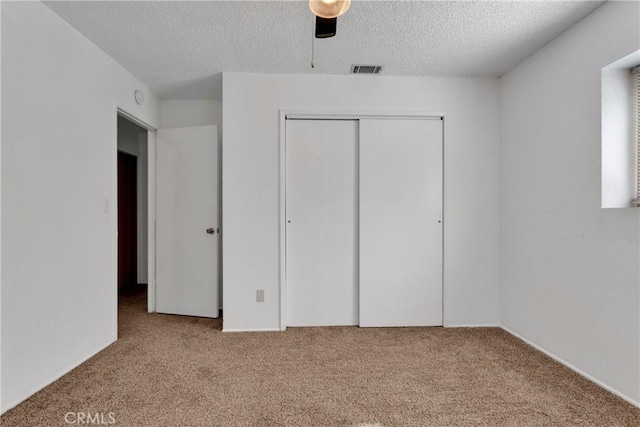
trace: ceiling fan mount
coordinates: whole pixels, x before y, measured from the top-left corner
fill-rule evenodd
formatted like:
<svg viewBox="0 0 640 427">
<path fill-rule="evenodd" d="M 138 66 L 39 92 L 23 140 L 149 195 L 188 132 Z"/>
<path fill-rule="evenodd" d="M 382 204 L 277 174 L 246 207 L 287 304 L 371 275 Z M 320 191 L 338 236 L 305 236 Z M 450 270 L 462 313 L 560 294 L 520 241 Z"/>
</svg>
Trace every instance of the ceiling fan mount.
<svg viewBox="0 0 640 427">
<path fill-rule="evenodd" d="M 315 38 L 329 38 L 335 36 L 337 27 L 337 18 L 343 14 L 349 9 L 351 0 L 309 0 L 309 7 L 316 17 Z"/>
</svg>

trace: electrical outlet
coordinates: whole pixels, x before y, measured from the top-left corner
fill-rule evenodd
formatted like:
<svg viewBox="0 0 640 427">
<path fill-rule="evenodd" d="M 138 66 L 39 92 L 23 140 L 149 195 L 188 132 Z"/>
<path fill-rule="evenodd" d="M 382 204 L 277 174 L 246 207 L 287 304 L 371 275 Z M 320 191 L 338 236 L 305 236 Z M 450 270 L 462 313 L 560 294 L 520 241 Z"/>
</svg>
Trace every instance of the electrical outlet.
<svg viewBox="0 0 640 427">
<path fill-rule="evenodd" d="M 257 290 L 256 293 L 256 301 L 259 302 L 264 302 L 264 290 Z"/>
</svg>

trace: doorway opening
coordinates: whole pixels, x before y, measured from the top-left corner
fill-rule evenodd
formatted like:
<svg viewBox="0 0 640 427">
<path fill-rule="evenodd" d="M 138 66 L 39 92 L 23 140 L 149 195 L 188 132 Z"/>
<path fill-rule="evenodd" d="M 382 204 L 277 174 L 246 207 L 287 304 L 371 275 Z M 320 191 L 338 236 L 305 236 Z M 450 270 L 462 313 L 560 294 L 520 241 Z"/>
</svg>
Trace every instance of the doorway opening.
<svg viewBox="0 0 640 427">
<path fill-rule="evenodd" d="M 119 311 L 137 308 L 145 306 L 148 299 L 149 272 L 148 265 L 149 256 L 148 231 L 148 200 L 149 196 L 148 167 L 148 130 L 119 114 L 117 118 L 117 255 L 117 279 L 118 305 Z"/>
</svg>

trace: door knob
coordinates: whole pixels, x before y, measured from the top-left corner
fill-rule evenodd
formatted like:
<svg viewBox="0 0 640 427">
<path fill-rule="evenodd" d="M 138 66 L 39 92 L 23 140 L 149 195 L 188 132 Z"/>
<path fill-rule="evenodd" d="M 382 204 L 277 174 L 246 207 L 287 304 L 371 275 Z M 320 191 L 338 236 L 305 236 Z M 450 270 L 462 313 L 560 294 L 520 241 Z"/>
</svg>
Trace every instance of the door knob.
<svg viewBox="0 0 640 427">
<path fill-rule="evenodd" d="M 206 231 L 207 234 L 215 234 L 215 230 L 212 228 L 208 228 Z"/>
</svg>

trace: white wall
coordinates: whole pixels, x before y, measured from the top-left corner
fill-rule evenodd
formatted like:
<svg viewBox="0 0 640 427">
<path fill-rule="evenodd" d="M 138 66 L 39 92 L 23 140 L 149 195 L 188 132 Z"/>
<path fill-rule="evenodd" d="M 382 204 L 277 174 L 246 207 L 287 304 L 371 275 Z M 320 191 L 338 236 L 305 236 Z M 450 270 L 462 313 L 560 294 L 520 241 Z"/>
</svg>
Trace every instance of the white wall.
<svg viewBox="0 0 640 427">
<path fill-rule="evenodd" d="M 148 134 L 147 130 L 139 126 L 124 118 L 119 116 L 118 118 L 117 141 L 118 150 L 134 155 L 137 161 L 137 275 L 137 283 L 142 284 L 148 284 L 148 141 Z"/>
<path fill-rule="evenodd" d="M 639 48 L 639 2 L 609 2 L 502 77 L 501 228 L 502 277 L 501 294 L 501 321 L 505 327 L 560 358 L 635 402 L 640 402 L 640 209 L 600 209 L 601 128 L 600 123 L 600 69 Z"/>
<path fill-rule="evenodd" d="M 0 243 L 0 413 L 2 413 L 4 407 L 2 404 L 3 400 L 2 387 L 2 340 L 1 338 L 2 322 L 1 310 L 2 304 L 2 244 Z M 2 171 L 2 138 L 0 134 L 0 241 L 1 243 L 2 239 L 2 187 L 1 183 Z M 2 19 L 0 19 L 0 45 L 2 45 Z M 2 56 L 0 53 L 0 82 L 2 78 Z M 0 133 L 1 131 L 2 102 L 0 102 Z M 2 2 L 0 2 L 0 18 L 2 15 Z M 0 84 L 0 94 L 1 92 L 1 82 Z"/>
<path fill-rule="evenodd" d="M 212 100 L 161 100 L 160 105 L 160 112 L 161 128 L 167 128 L 182 127 L 216 125 L 218 128 L 218 140 L 222 142 L 222 101 Z"/>
<path fill-rule="evenodd" d="M 149 172 L 148 161 L 149 145 L 148 141 L 149 137 L 148 132 L 143 132 L 138 134 L 138 143 L 139 151 L 137 167 L 137 241 L 138 248 L 137 267 L 138 284 L 149 284 L 149 222 L 148 218 L 149 214 L 149 182 L 148 178 Z"/>
<path fill-rule="evenodd" d="M 316 108 L 336 110 L 416 110 L 445 113 L 445 217 L 444 320 L 446 325 L 498 323 L 499 253 L 499 80 L 494 78 L 453 78 L 259 74 L 223 73 L 223 202 L 224 240 L 223 244 L 224 310 L 224 330 L 279 329 L 280 248 L 279 243 L 279 108 Z M 265 303 L 255 302 L 256 289 L 265 289 Z"/>
<path fill-rule="evenodd" d="M 109 57 L 40 2 L 9 2 L 2 5 L 2 264 L 2 408 L 3 412 L 87 359 L 116 339 L 116 214 L 115 209 L 116 173 L 116 105 L 155 127 L 159 122 L 157 97 Z M 133 90 L 143 90 L 146 101 L 144 106 L 135 105 Z"/>
</svg>

